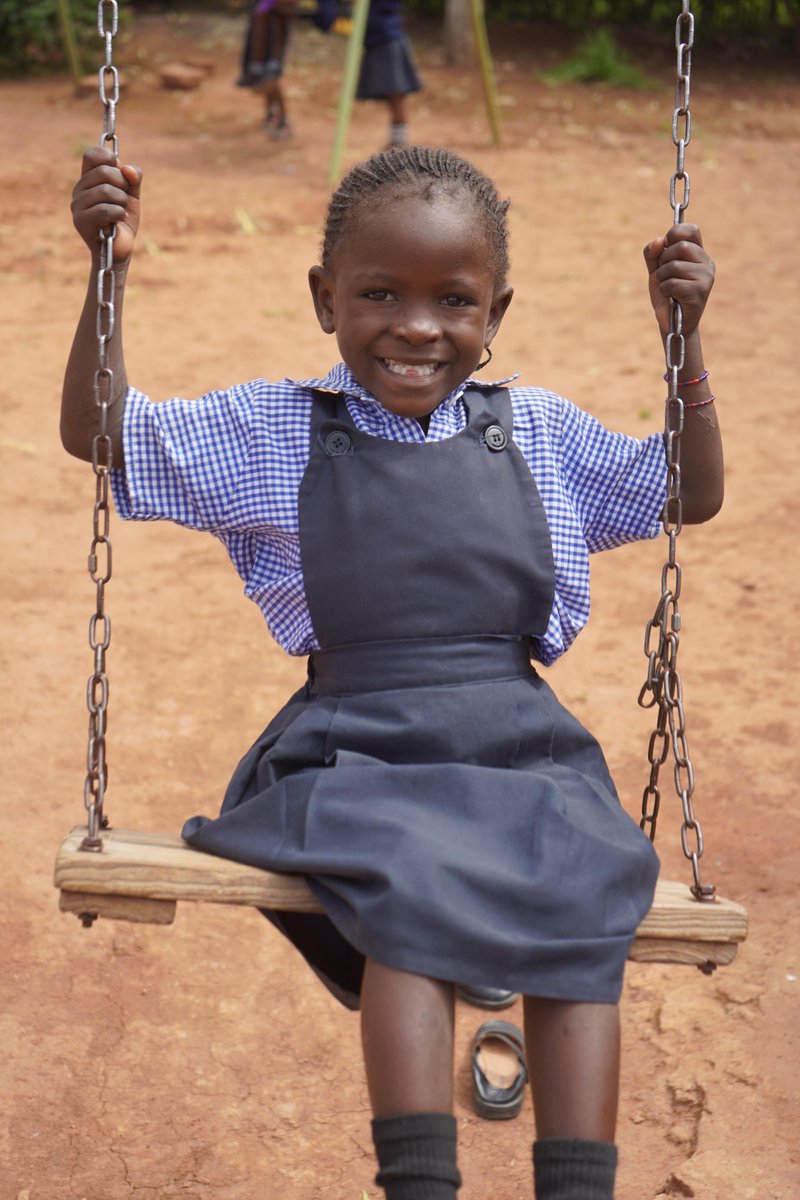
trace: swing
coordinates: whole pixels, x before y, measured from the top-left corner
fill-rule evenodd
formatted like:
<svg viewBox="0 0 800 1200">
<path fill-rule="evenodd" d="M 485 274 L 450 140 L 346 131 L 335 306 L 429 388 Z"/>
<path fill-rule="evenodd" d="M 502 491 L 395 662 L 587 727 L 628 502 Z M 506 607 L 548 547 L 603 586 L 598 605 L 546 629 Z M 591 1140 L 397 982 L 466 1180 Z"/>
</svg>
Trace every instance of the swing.
<svg viewBox="0 0 800 1200">
<path fill-rule="evenodd" d="M 323 911 L 302 876 L 274 873 L 194 850 L 177 835 L 111 828 L 103 811 L 107 774 L 105 755 L 108 689 L 105 659 L 110 639 L 110 620 L 105 611 L 105 587 L 111 576 L 108 493 L 111 458 L 107 421 L 112 381 L 106 350 L 114 329 L 113 226 L 102 234 L 97 289 L 98 366 L 92 383 L 100 420 L 91 459 L 97 485 L 88 572 L 96 588 L 96 609 L 90 618 L 89 639 L 95 666 L 86 686 L 89 715 L 88 768 L 84 789 L 87 824 L 73 829 L 64 840 L 56 858 L 55 877 L 62 911 L 75 913 L 87 927 L 98 917 L 154 924 L 171 924 L 178 901 L 199 901 L 310 913 Z M 657 722 L 649 744 L 650 777 L 643 793 L 641 827 L 654 839 L 660 801 L 659 770 L 672 750 L 675 785 L 684 811 L 680 842 L 693 870 L 693 885 L 659 880 L 652 907 L 638 929 L 628 956 L 632 961 L 691 964 L 708 973 L 732 961 L 747 933 L 747 915 L 743 906 L 716 896 L 714 886 L 702 881 L 699 864 L 703 853 L 702 831 L 693 811 L 694 776 L 686 739 L 681 680 L 678 670 L 680 567 L 674 554 L 681 523 L 679 444 L 684 405 L 677 392 L 684 347 L 680 306 L 673 301 L 665 351 L 669 389 L 666 407 L 667 496 L 662 522 L 669 541 L 669 555 L 662 571 L 662 594 L 645 633 L 647 676 L 639 697 L 641 707 L 657 707 Z M 677 164 L 669 188 L 676 225 L 689 202 L 689 179 L 684 169 L 684 152 L 690 136 L 689 92 L 694 23 L 688 0 L 684 0 L 676 25 L 678 60 L 673 140 L 677 148 Z M 97 28 L 105 40 L 105 62 L 99 69 L 100 97 L 104 108 L 103 141 L 117 153 L 115 114 L 119 88 L 111 51 L 118 20 L 117 0 L 99 0 Z M 681 183 L 682 198 L 675 200 L 676 186 Z"/>
</svg>

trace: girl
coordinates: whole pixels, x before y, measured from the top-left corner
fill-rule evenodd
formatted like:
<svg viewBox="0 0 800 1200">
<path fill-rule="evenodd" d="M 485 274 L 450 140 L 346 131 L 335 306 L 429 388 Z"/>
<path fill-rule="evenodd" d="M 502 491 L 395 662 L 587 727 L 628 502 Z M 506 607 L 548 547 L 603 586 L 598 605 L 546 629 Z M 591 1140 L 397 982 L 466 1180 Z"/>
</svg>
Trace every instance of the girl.
<svg viewBox="0 0 800 1200">
<path fill-rule="evenodd" d="M 363 100 L 383 100 L 387 106 L 390 120 L 389 145 L 404 144 L 407 140 L 408 111 L 407 96 L 422 89 L 411 47 L 403 27 L 403 0 L 371 0 L 364 40 L 364 48 L 356 98 Z"/>
<path fill-rule="evenodd" d="M 110 413 L 116 507 L 128 519 L 170 519 L 221 538 L 275 637 L 290 653 L 308 655 L 308 682 L 281 710 L 237 767 L 218 818 L 193 817 L 182 832 L 194 846 L 262 867 L 305 874 L 326 915 L 266 914 L 295 944 L 333 994 L 360 1012 L 378 1172 L 387 1200 L 453 1200 L 459 1185 L 452 1109 L 453 982 L 523 992 L 536 1124 L 535 1183 L 538 1200 L 609 1200 L 613 1193 L 619 1054 L 618 1002 L 628 946 L 651 901 L 658 866 L 653 846 L 621 808 L 598 744 L 560 704 L 530 662 L 551 663 L 570 645 L 588 618 L 588 552 L 657 534 L 666 489 L 663 439 L 657 432 L 641 441 L 613 432 L 553 393 L 475 380 L 513 295 L 508 278 L 507 207 L 486 175 L 450 151 L 411 147 L 381 153 L 353 168 L 330 199 L 320 263 L 308 275 L 321 329 L 336 336 L 342 360 L 324 379 L 254 381 L 200 398 L 155 404 L 129 386 L 118 333 L 108 346 L 114 398 Z M 715 273 L 697 227 L 681 224 L 645 247 L 650 297 L 663 338 L 672 296 L 682 303 L 688 395 L 682 447 L 683 520 L 697 523 L 714 515 L 722 500 L 722 449 L 697 329 Z M 87 153 L 73 199 L 73 221 L 97 261 L 99 230 L 113 222 L 118 321 L 140 213 L 141 171 L 95 148 Z M 98 419 L 92 388 L 96 350 L 96 288 L 91 283 L 64 379 L 62 438 L 69 452 L 89 460 Z"/>
<path fill-rule="evenodd" d="M 385 101 L 388 110 L 390 123 L 388 145 L 404 144 L 407 140 L 408 124 L 407 96 L 422 89 L 421 83 L 411 45 L 405 33 L 403 21 L 403 0 L 371 0 L 367 17 L 360 74 L 356 92 L 356 99 Z M 342 7 L 338 0 L 319 0 L 315 24 L 326 30 L 332 27 Z"/>
</svg>

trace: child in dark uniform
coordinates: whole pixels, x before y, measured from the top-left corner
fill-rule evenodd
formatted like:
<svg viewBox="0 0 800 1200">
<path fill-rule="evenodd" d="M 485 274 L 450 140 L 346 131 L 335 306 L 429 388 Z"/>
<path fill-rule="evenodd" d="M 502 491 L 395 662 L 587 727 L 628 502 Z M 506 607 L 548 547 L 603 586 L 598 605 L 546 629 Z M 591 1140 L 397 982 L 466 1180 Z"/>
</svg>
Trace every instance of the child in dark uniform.
<svg viewBox="0 0 800 1200">
<path fill-rule="evenodd" d="M 411 46 L 405 33 L 403 17 L 403 0 L 371 0 L 367 18 L 360 74 L 356 92 L 356 99 L 385 101 L 389 112 L 390 122 L 388 145 L 403 145 L 408 140 L 408 95 L 421 90 L 422 86 Z M 316 23 L 324 30 L 331 27 L 341 7 L 336 0 L 319 0 Z"/>
<path fill-rule="evenodd" d="M 389 145 L 395 145 L 407 142 L 408 114 L 407 96 L 421 90 L 422 86 L 410 44 L 404 30 L 402 0 L 371 0 L 365 35 L 361 71 L 356 93 L 356 99 L 382 100 L 386 103 L 390 116 Z"/>
<path fill-rule="evenodd" d="M 535 1183 L 538 1200 L 610 1200 L 613 1192 L 619 1055 L 618 1001 L 628 947 L 652 899 L 658 863 L 650 842 L 621 807 L 597 742 L 559 703 L 530 660 L 550 664 L 570 645 L 588 618 L 588 553 L 657 534 L 667 485 L 662 435 L 639 439 L 612 432 L 553 392 L 475 379 L 513 295 L 508 276 L 506 209 L 489 178 L 452 152 L 410 147 L 384 152 L 353 168 L 330 200 L 321 259 L 308 276 L 321 329 L 336 336 L 342 360 L 324 379 L 254 381 L 190 401 L 154 403 L 129 386 L 118 332 L 107 347 L 115 394 L 109 415 L 115 502 L 124 518 L 169 519 L 219 537 L 278 641 L 291 653 L 309 655 L 308 682 L 273 719 L 235 771 L 218 818 L 193 817 L 183 830 L 192 845 L 266 868 L 303 873 L 325 914 L 269 913 L 337 998 L 361 1011 L 363 1047 L 381 1184 L 389 1200 L 453 1200 L 458 1187 L 452 1083 L 454 982 L 523 992 L 536 1124 Z M 650 297 L 663 339 L 671 296 L 683 306 L 685 406 L 682 452 L 683 520 L 696 523 L 712 517 L 722 502 L 722 448 L 697 330 L 715 271 L 696 227 L 684 223 L 645 247 Z M 86 153 L 73 201 L 73 220 L 98 261 L 98 233 L 113 221 L 118 324 L 140 209 L 141 172 L 100 147 Z M 92 281 L 65 376 L 61 438 L 69 452 L 90 460 L 98 416 L 93 396 L 97 294 Z"/>
</svg>

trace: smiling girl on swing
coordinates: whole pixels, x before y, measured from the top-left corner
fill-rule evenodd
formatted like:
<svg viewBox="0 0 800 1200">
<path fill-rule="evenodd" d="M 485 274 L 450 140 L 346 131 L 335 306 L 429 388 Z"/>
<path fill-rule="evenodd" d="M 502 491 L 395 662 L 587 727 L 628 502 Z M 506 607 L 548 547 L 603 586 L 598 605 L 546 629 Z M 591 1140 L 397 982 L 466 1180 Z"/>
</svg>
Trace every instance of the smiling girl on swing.
<svg viewBox="0 0 800 1200">
<path fill-rule="evenodd" d="M 475 378 L 511 301 L 506 204 L 484 173 L 451 151 L 412 146 L 384 151 L 352 169 L 330 198 L 320 263 L 308 275 L 320 328 L 336 337 L 341 359 L 324 378 L 247 382 L 200 398 L 154 403 L 128 384 L 120 334 L 124 287 L 139 224 L 142 172 L 100 147 L 86 152 L 72 204 L 74 224 L 98 263 L 100 231 L 113 223 L 118 326 L 108 348 L 114 389 L 109 411 L 115 505 L 124 518 L 171 521 L 218 536 L 282 648 L 308 658 L 308 681 L 275 716 L 236 768 L 217 818 L 192 817 L 182 834 L 195 847 L 252 865 L 305 875 L 325 914 L 267 913 L 338 1000 L 359 1010 L 380 1185 L 389 1200 L 453 1200 L 459 1186 L 453 1106 L 454 983 L 522 992 L 535 1115 L 535 1194 L 539 1200 L 609 1200 L 613 1196 L 620 1051 L 618 1005 L 627 951 L 652 899 L 659 865 L 650 841 L 622 809 L 598 743 L 559 702 L 532 663 L 551 664 L 569 647 L 589 617 L 589 553 L 657 535 L 667 487 L 663 434 L 639 439 L 609 430 L 556 393 Z M 681 463 L 684 522 L 713 517 L 723 498 L 721 442 L 698 331 L 715 272 L 696 226 L 679 224 L 644 247 L 650 298 L 662 338 L 668 334 L 671 297 L 683 313 L 685 413 Z M 90 460 L 98 419 L 92 391 L 97 296 L 91 285 L 63 384 L 62 438 L 68 452 Z M 597 249 L 612 266 L 616 240 L 610 234 Z"/>
</svg>

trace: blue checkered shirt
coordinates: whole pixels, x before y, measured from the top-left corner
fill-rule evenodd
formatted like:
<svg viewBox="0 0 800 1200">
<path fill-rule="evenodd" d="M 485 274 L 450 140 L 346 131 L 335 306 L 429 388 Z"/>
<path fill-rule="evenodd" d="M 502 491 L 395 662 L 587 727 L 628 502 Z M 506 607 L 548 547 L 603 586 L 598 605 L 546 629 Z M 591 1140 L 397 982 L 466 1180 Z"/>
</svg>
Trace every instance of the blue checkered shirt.
<svg viewBox="0 0 800 1200">
<path fill-rule="evenodd" d="M 124 416 L 125 470 L 111 473 L 115 504 L 123 519 L 168 519 L 193 529 L 209 531 L 223 542 L 250 598 L 258 604 L 275 639 L 290 654 L 303 655 L 318 647 L 304 593 L 298 529 L 298 492 L 309 454 L 312 388 L 342 391 L 356 428 L 372 436 L 404 442 L 421 442 L 427 438 L 417 421 L 391 413 L 361 387 L 341 362 L 324 379 L 268 381 L 259 379 L 189 401 L 177 398 L 156 405 L 136 389 L 129 389 Z M 511 387 L 515 441 L 534 475 L 548 518 L 555 564 L 555 601 L 546 634 L 534 654 L 549 665 L 568 648 L 589 618 L 589 553 L 657 535 L 666 491 L 666 463 L 662 436 L 656 432 L 643 440 L 609 431 L 594 418 L 554 393 L 540 389 Z M 465 386 L 496 386 L 468 379 L 431 413 L 427 439 L 436 442 L 457 434 L 466 426 Z"/>
</svg>

